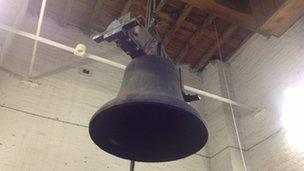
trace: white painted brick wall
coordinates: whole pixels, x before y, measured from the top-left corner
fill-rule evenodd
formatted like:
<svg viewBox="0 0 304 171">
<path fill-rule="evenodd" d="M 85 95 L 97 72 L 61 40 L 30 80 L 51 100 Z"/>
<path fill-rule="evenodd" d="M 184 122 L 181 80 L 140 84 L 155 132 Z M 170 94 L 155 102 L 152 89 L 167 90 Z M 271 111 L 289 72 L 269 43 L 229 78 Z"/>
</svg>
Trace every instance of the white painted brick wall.
<svg viewBox="0 0 304 171">
<path fill-rule="evenodd" d="M 11 1 L 4 0 L 0 0 L 0 22 L 4 24 L 10 25 L 12 26 L 14 22 L 14 20 L 17 14 L 21 9 L 23 4 L 24 4 L 25 0 L 9 0 Z"/>
<path fill-rule="evenodd" d="M 229 150 L 225 150 L 223 151 L 218 155 L 214 156 L 210 161 L 210 170 L 213 171 L 218 171 L 225 170 L 230 171 L 232 170 L 230 156 Z"/>
<path fill-rule="evenodd" d="M 248 152 L 249 162 L 252 171 L 257 171 L 255 170 L 262 171 L 266 170 L 269 171 L 278 171 L 276 170 L 285 171 L 300 171 L 304 170 L 304 155 L 303 151 L 299 151 L 292 148 L 291 144 L 286 140 L 285 132 L 284 130 L 277 133 L 266 140 L 262 143 L 254 147 Z"/>
<path fill-rule="evenodd" d="M 280 119 L 282 112 L 283 93 L 286 88 L 293 85 L 298 82 L 303 81 L 304 75 L 304 17 L 289 30 L 289 31 L 279 38 L 274 37 L 267 39 L 259 35 L 254 35 L 234 56 L 229 62 L 232 75 L 231 76 L 236 100 L 260 109 L 262 113 L 245 110 L 239 110 L 238 116 L 241 135 L 241 139 L 245 149 L 251 148 L 247 153 L 247 161 L 252 171 L 300 170 L 304 170 L 304 163 L 303 152 L 293 150 L 291 145 L 287 142 L 284 129 L 278 132 L 282 126 Z"/>
<path fill-rule="evenodd" d="M 259 35 L 253 36 L 234 56 L 229 62 L 228 66 L 227 75 L 231 93 L 233 99 L 242 103 L 258 108 L 256 111 L 238 108 L 234 108 L 237 116 L 237 122 L 241 136 L 241 141 L 245 151 L 246 162 L 249 170 L 304 170 L 303 164 L 304 162 L 302 153 L 294 151 L 291 145 L 287 143 L 284 130 L 280 121 L 282 108 L 283 94 L 285 88 L 294 84 L 299 81 L 303 81 L 304 75 L 304 62 L 303 58 L 304 54 L 304 19 L 302 19 L 296 25 L 280 38 L 273 38 L 267 39 Z M 206 118 L 210 134 L 210 139 L 208 145 L 209 154 L 213 154 L 224 147 L 230 146 L 237 147 L 236 136 L 234 132 L 233 123 L 230 115 L 229 106 L 223 104 L 206 98 L 203 110 Z M 207 90 L 220 95 L 226 96 L 222 70 L 220 63 L 215 61 L 207 66 L 201 75 L 203 89 Z M 211 170 L 243 170 L 239 150 L 228 147 L 210 160 L 210 166 Z"/>
<path fill-rule="evenodd" d="M 228 63 L 228 77 L 232 98 L 239 102 L 249 105 L 259 110 L 251 110 L 239 108 L 234 108 L 235 110 L 243 147 L 246 151 L 245 154 L 247 166 L 249 170 L 257 171 L 296 170 L 304 170 L 304 164 L 303 152 L 295 151 L 290 144 L 286 141 L 285 133 L 280 120 L 282 112 L 283 93 L 286 88 L 304 80 L 304 18 L 303 18 L 280 38 L 273 37 L 269 39 L 256 34 L 246 43 L 242 47 L 233 57 Z M 228 116 L 229 111 L 225 104 L 223 112 L 219 108 L 224 105 L 207 99 L 204 104 L 207 123 L 211 134 L 211 139 L 208 145 L 210 153 L 216 151 L 221 147 L 228 145 L 236 145 L 236 136 L 233 129 L 232 120 Z M 209 160 L 211 170 L 243 170 L 240 157 L 239 150 L 232 148 L 228 148 Z M 210 63 L 200 76 L 202 77 L 202 84 L 204 89 L 218 94 L 224 96 L 226 95 L 222 79 L 223 75 L 218 68 L 215 68 L 215 63 Z M 230 138 L 231 142 L 226 143 L 222 138 Z M 214 117 L 208 115 L 214 113 Z"/>
<path fill-rule="evenodd" d="M 225 170 L 229 171 L 231 170 L 240 171 L 244 170 L 240 156 L 234 127 L 231 113 L 229 105 L 216 101 L 212 99 L 205 98 L 203 101 L 203 106 L 202 110 L 206 116 L 205 118 L 209 132 L 208 149 L 210 157 L 210 170 L 214 171 L 221 170 Z M 200 75 L 202 79 L 202 85 L 203 89 L 210 91 L 224 97 L 227 97 L 227 93 L 225 84 L 225 80 L 223 78 L 223 66 L 226 70 L 227 66 L 219 61 L 212 61 Z M 226 72 L 227 76 L 229 77 L 229 72 Z"/>
</svg>

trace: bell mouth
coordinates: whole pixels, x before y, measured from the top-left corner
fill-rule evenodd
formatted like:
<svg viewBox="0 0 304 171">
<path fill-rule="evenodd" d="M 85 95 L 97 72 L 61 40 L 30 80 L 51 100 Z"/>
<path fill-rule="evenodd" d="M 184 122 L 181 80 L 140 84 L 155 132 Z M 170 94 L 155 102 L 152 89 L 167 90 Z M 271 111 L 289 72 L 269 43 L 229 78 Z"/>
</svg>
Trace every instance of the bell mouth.
<svg viewBox="0 0 304 171">
<path fill-rule="evenodd" d="M 208 131 L 201 119 L 197 117 L 193 108 L 182 101 L 172 103 L 178 105 L 173 105 L 155 102 L 138 102 L 120 103 L 118 104 L 112 101 L 113 105 L 107 105 L 96 112 L 90 122 L 89 131 L 91 137 L 95 144 L 105 151 L 118 157 L 134 161 L 149 162 L 162 162 L 180 159 L 191 155 L 198 151 L 206 144 L 208 137 Z"/>
</svg>

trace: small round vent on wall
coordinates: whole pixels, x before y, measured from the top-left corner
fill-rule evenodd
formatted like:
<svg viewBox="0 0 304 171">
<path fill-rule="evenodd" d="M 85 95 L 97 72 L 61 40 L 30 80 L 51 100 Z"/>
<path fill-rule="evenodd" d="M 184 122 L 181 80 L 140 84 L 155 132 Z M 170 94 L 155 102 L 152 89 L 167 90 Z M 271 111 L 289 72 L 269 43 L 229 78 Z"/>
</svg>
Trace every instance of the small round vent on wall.
<svg viewBox="0 0 304 171">
<path fill-rule="evenodd" d="M 93 72 L 93 70 L 89 68 L 85 68 L 81 67 L 83 68 L 79 68 L 79 73 L 84 76 L 89 77 L 91 77 Z"/>
</svg>

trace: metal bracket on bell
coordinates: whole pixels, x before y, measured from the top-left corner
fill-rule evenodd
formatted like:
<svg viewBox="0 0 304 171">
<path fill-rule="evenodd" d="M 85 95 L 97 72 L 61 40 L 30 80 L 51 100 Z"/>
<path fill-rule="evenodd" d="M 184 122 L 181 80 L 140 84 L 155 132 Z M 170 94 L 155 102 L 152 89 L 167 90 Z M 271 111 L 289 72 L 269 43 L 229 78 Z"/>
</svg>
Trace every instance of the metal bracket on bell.
<svg viewBox="0 0 304 171">
<path fill-rule="evenodd" d="M 200 96 L 197 94 L 192 95 L 190 94 L 186 94 L 184 90 L 183 82 L 182 77 L 182 72 L 181 68 L 179 68 L 180 84 L 180 85 L 182 92 L 183 97 L 185 101 L 186 102 L 190 102 L 197 101 L 201 100 Z"/>
<path fill-rule="evenodd" d="M 192 94 L 187 94 L 183 93 L 183 97 L 186 102 L 190 102 L 197 101 L 201 100 L 200 96 L 196 95 L 198 94 L 190 95 Z"/>
</svg>

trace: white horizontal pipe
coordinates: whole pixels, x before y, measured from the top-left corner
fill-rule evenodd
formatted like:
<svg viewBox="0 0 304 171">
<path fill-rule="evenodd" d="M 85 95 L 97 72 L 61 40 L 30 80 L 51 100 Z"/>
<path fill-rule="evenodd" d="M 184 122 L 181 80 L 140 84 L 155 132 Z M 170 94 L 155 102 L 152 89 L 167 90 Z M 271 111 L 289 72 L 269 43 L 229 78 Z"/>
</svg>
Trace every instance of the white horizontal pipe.
<svg viewBox="0 0 304 171">
<path fill-rule="evenodd" d="M 92 59 L 96 61 L 104 63 L 115 67 L 120 69 L 125 70 L 126 68 L 126 66 L 116 62 L 112 61 L 109 60 L 98 56 L 92 54 L 86 53 L 84 57 Z"/>
<path fill-rule="evenodd" d="M 73 53 L 74 52 L 74 48 L 65 45 L 48 39 L 26 32 L 23 31 L 0 23 L 0 29 L 25 37 L 29 38 L 42 43 L 47 44 L 54 47 Z M 243 104 L 234 101 L 208 92 L 201 90 L 200 90 L 186 85 L 185 84 L 184 89 L 200 95 L 214 99 L 219 101 L 237 106 L 244 108 L 251 109 L 251 108 Z M 89 58 L 93 60 L 107 64 L 120 69 L 125 70 L 126 66 L 121 64 L 104 58 L 93 54 L 87 53 L 84 56 L 85 58 Z"/>
<path fill-rule="evenodd" d="M 219 96 L 202 90 L 200 90 L 186 85 L 185 84 L 184 89 L 200 95 L 205 96 L 210 98 L 215 99 L 222 102 L 230 104 L 244 108 L 248 108 L 249 110 L 249 107 L 240 103 L 234 101 L 230 99 Z"/>
</svg>

